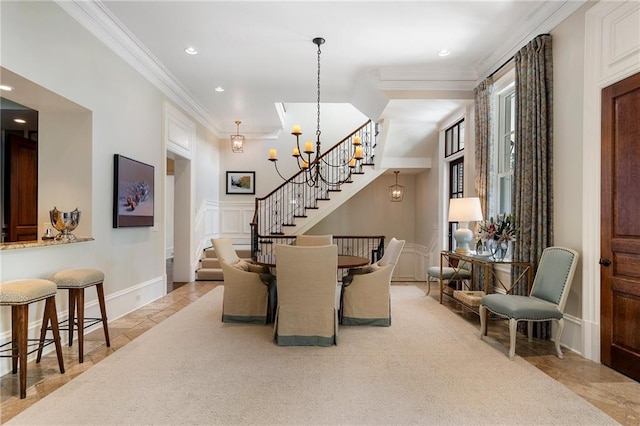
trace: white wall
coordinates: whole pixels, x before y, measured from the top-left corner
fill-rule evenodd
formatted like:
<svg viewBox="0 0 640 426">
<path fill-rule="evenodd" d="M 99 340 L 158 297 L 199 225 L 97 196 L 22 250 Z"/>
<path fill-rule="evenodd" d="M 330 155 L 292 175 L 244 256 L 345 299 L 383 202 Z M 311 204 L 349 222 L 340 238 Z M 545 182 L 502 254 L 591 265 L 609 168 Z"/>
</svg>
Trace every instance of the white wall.
<svg viewBox="0 0 640 426">
<path fill-rule="evenodd" d="M 582 205 L 583 195 L 580 190 L 582 179 L 582 163 L 574 160 L 583 156 L 583 134 L 582 130 L 583 112 L 581 106 L 583 102 L 583 86 L 584 78 L 583 67 L 576 64 L 584 64 L 584 44 L 585 36 L 584 25 L 585 13 L 593 4 L 588 3 L 551 31 L 553 47 L 554 117 L 553 127 L 554 139 L 554 183 L 554 244 L 569 247 L 580 251 L 582 244 L 581 232 L 583 216 L 582 210 L 575 207 Z M 574 317 L 581 317 L 582 279 L 581 267 L 576 270 L 565 312 Z"/>
<path fill-rule="evenodd" d="M 74 193 L 80 198 L 90 193 L 91 204 L 76 206 L 83 210 L 83 220 L 92 227 L 78 228 L 77 236 L 92 236 L 96 241 L 64 245 L 0 251 L 1 280 L 42 277 L 59 269 L 73 267 L 91 267 L 103 270 L 106 276 L 105 285 L 108 316 L 112 320 L 163 295 L 165 286 L 164 247 L 165 154 L 163 143 L 163 106 L 166 99 L 161 92 L 52 2 L 3 2 L 1 19 L 2 43 L 2 66 L 81 106 L 92 113 L 90 122 L 65 122 L 69 135 L 91 124 L 90 137 L 83 140 L 83 145 L 65 158 L 47 155 L 39 160 L 45 168 L 48 161 L 53 165 L 77 171 L 80 176 L 76 186 L 52 187 L 48 181 L 41 182 L 39 190 L 48 195 L 63 191 L 60 196 L 65 208 L 75 208 Z M 113 156 L 114 152 L 155 166 L 155 227 L 112 229 Z M 198 176 L 208 176 L 214 181 L 209 188 L 206 183 L 200 193 L 202 199 L 216 197 L 217 177 L 216 163 L 208 164 L 205 158 L 196 162 Z M 198 154 L 205 153 L 214 136 L 198 125 Z M 0 341 L 9 338 L 10 310 L 2 308 L 1 313 Z M 30 323 L 33 334 L 37 331 L 43 307 L 39 302 L 30 311 Z M 95 296 L 89 291 L 87 303 L 87 316 L 94 316 L 97 311 Z M 58 299 L 58 311 L 61 316 L 66 310 L 66 295 L 60 293 Z M 8 361 L 0 365 L 0 375 L 8 370 Z M 207 158 L 213 158 L 216 148 L 212 146 Z M 41 134 L 40 146 L 47 142 Z M 91 178 L 83 177 L 88 170 Z M 40 210 L 53 207 L 40 206 Z"/>
</svg>

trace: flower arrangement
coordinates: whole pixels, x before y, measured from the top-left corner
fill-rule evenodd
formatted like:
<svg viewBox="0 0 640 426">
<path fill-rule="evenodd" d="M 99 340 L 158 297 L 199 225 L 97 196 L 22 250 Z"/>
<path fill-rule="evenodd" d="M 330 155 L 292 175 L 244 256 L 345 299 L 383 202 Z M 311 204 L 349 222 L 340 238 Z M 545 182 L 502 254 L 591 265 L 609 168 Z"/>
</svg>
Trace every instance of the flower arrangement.
<svg viewBox="0 0 640 426">
<path fill-rule="evenodd" d="M 514 218 L 512 214 L 499 214 L 495 219 L 492 217 L 488 220 L 482 221 L 479 226 L 479 240 L 484 241 L 492 240 L 501 243 L 515 240 L 518 231 L 515 227 L 514 222 Z"/>
</svg>

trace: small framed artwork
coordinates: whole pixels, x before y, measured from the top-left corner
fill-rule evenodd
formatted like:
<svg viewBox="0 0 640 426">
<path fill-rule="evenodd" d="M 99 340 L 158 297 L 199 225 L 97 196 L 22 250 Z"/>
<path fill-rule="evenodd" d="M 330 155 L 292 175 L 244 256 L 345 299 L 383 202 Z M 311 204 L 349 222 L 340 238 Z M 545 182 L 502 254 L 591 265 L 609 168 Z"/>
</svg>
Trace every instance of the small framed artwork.
<svg viewBox="0 0 640 426">
<path fill-rule="evenodd" d="M 113 228 L 154 226 L 154 167 L 118 154 L 114 154 L 114 182 L 113 205 Z"/>
<path fill-rule="evenodd" d="M 226 171 L 226 194 L 255 194 L 255 172 L 251 171 Z"/>
</svg>

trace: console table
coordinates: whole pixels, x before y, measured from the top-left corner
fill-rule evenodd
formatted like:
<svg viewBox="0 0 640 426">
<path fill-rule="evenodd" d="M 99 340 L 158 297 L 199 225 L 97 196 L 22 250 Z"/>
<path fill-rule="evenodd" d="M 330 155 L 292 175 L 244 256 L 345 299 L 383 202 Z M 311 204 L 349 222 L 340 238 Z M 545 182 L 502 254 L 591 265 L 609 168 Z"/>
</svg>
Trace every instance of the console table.
<svg viewBox="0 0 640 426">
<path fill-rule="evenodd" d="M 443 300 L 443 296 L 448 296 L 466 308 L 474 312 L 479 314 L 477 306 L 473 306 L 459 299 L 454 298 L 452 293 L 445 292 L 444 281 L 442 271 L 444 267 L 451 267 L 457 272 L 464 267 L 468 269 L 469 264 L 471 267 L 471 272 L 472 290 L 476 288 L 483 289 L 485 295 L 493 291 L 495 286 L 500 286 L 505 293 L 510 294 L 521 282 L 526 282 L 527 286 L 527 295 L 531 289 L 533 272 L 531 264 L 527 262 L 515 261 L 495 261 L 491 257 L 479 256 L 474 254 L 464 255 L 449 251 L 442 251 L 440 255 L 440 265 L 441 271 L 439 283 L 440 285 L 440 304 Z M 496 273 L 493 266 L 501 264 L 523 268 L 509 288 Z M 483 271 L 483 283 L 478 283 L 479 285 L 473 282 L 481 276 L 480 271 Z"/>
</svg>

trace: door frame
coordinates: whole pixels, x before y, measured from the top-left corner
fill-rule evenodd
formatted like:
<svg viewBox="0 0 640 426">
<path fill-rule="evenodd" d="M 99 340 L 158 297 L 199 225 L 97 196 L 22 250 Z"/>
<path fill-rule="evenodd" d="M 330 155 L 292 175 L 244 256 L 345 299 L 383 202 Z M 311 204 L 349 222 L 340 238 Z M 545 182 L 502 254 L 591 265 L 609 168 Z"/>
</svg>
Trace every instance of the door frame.
<svg viewBox="0 0 640 426">
<path fill-rule="evenodd" d="M 601 90 L 627 77 L 640 72 L 640 60 L 638 53 L 619 56 L 612 54 L 610 47 L 615 41 L 612 37 L 622 38 L 629 35 L 616 30 L 616 24 L 626 17 L 631 17 L 640 10 L 640 3 L 634 2 L 619 3 L 599 2 L 585 13 L 584 103 L 583 108 L 583 142 L 582 209 L 583 213 L 582 238 L 582 356 L 590 360 L 600 362 L 600 328 L 601 324 L 600 307 L 600 243 L 601 163 Z M 629 31 L 640 31 L 640 24 L 635 23 L 636 27 Z M 635 49 L 640 49 L 640 43 Z"/>
</svg>

